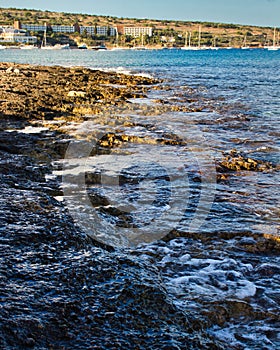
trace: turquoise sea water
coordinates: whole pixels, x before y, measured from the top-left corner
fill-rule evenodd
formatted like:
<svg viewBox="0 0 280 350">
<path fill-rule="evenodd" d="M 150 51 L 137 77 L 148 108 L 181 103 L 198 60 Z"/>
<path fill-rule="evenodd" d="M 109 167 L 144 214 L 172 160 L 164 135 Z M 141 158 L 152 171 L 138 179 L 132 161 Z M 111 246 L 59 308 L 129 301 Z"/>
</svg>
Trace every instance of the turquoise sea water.
<svg viewBox="0 0 280 350">
<path fill-rule="evenodd" d="M 162 130 L 180 136 L 186 133 L 196 149 L 189 158 L 177 149 L 155 147 L 138 146 L 138 150 L 124 149 L 128 153 L 134 151 L 143 166 L 149 160 L 146 170 L 140 167 L 137 172 L 146 171 L 155 162 L 170 175 L 176 188 L 185 191 L 187 199 L 184 203 L 179 193 L 175 200 L 184 217 L 177 220 L 176 213 L 172 212 L 170 217 L 164 214 L 153 228 L 164 227 L 169 231 L 176 227 L 184 231 L 190 230 L 190 220 L 195 221 L 194 210 L 198 208 L 196 219 L 203 217 L 199 231 L 209 236 L 225 232 L 231 239 L 213 244 L 186 241 L 182 238 L 172 241 L 163 247 L 155 242 L 138 248 L 144 259 L 155 259 L 151 262 L 158 267 L 168 291 L 179 307 L 190 309 L 199 316 L 200 311 L 207 302 L 234 305 L 233 301 L 248 304 L 253 310 L 260 310 L 257 316 L 253 311 L 249 321 L 244 318 L 234 319 L 222 326 L 214 325 L 210 330 L 216 337 L 242 349 L 276 349 L 280 344 L 277 328 L 269 318 L 268 312 L 279 316 L 279 273 L 269 278 L 255 272 L 264 269 L 265 264 L 279 265 L 279 254 L 273 253 L 251 256 L 243 251 L 243 246 L 253 244 L 258 235 L 269 235 L 279 238 L 280 219 L 279 196 L 279 171 L 258 172 L 243 172 L 241 176 L 235 174 L 227 181 L 215 181 L 215 188 L 211 187 L 211 196 L 206 196 L 207 186 L 203 189 L 203 171 L 207 173 L 207 167 L 222 159 L 224 153 L 234 149 L 254 159 L 280 164 L 280 51 L 226 49 L 214 51 L 186 51 L 174 50 L 144 51 L 104 51 L 100 52 L 83 50 L 48 51 L 34 50 L 0 50 L 0 61 L 47 65 L 81 66 L 124 73 L 149 75 L 163 80 L 168 89 L 150 92 L 147 99 L 143 100 L 130 117 L 140 125 L 151 122 L 158 128 L 150 132 L 141 128 L 124 131 L 148 137 Z M 129 191 L 126 199 L 135 205 L 135 219 L 141 227 L 138 219 L 157 221 L 152 197 L 158 195 L 148 182 L 141 189 L 146 195 L 137 208 L 137 201 Z M 196 111 L 192 113 L 171 112 L 161 117 L 154 116 L 144 117 L 141 108 L 144 104 L 153 105 L 156 98 L 168 105 L 193 105 Z M 99 158 L 99 165 L 109 172 L 118 172 L 113 166 L 111 160 L 118 161 L 116 154 L 110 161 L 111 169 L 105 168 L 109 158 Z M 201 186 L 196 186 L 192 179 L 196 164 L 200 163 Z M 107 193 L 109 198 L 116 196 L 115 201 L 124 200 L 123 193 L 116 193 L 115 188 L 109 188 Z M 188 180 L 176 176 L 183 168 L 188 169 Z M 169 187 L 163 183 L 162 188 L 168 195 Z M 146 200 L 149 212 L 142 210 Z"/>
</svg>

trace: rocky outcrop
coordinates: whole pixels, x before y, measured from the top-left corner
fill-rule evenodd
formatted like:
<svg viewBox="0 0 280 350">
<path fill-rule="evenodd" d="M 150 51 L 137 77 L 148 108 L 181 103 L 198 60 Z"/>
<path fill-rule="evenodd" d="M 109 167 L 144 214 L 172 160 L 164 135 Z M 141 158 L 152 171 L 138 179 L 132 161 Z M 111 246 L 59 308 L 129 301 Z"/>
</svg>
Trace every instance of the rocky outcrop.
<svg viewBox="0 0 280 350">
<path fill-rule="evenodd" d="M 218 171 L 222 173 L 226 172 L 247 171 L 256 171 L 258 172 L 267 171 L 277 168 L 271 163 L 260 160 L 255 159 L 248 157 L 244 154 L 240 153 L 235 150 L 230 150 L 224 157 L 220 163 L 219 161 L 218 168 L 217 166 Z"/>
<path fill-rule="evenodd" d="M 1 64 L 0 151 L 0 178 L 1 182 L 0 201 L 0 293 L 1 297 L 0 320 L 0 349 L 8 349 L 157 349 L 223 349 L 222 345 L 208 335 L 203 323 L 182 312 L 171 300 L 163 287 L 158 270 L 129 253 L 118 252 L 91 239 L 77 228 L 63 204 L 57 198 L 62 195 L 59 178 L 52 177 L 53 162 L 63 157 L 68 143 L 68 136 L 55 131 L 45 130 L 29 133 L 23 132 L 26 125 L 39 119 L 51 119 L 62 115 L 67 118 L 78 117 L 84 103 L 99 104 L 98 99 L 109 104 L 117 103 L 131 95 L 145 92 L 146 85 L 153 83 L 150 79 L 95 72 L 78 68 L 37 67 Z M 102 197 L 89 193 L 94 204 L 106 205 Z M 125 88 L 106 87 L 101 84 L 125 84 Z"/>
<path fill-rule="evenodd" d="M 43 67 L 27 65 L 6 63 L 1 63 L 0 66 L 0 118 L 11 117 L 18 118 L 51 119 L 63 116 L 71 117 L 78 117 L 90 113 L 95 113 L 99 106 L 114 105 L 120 104 L 130 98 L 144 97 L 147 92 L 147 86 L 159 82 L 154 79 L 144 77 L 105 72 L 78 67 L 67 68 L 54 66 L 50 67 Z"/>
</svg>

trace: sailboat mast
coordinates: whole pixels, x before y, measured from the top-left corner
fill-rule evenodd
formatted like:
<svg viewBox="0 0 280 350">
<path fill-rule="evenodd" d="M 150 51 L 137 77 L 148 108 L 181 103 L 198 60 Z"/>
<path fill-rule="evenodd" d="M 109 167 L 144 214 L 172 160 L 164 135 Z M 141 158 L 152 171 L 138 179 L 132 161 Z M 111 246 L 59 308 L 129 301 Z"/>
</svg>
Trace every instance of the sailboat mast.
<svg viewBox="0 0 280 350">
<path fill-rule="evenodd" d="M 43 46 L 46 47 L 47 45 L 47 24 L 45 23 L 44 35 Z"/>
<path fill-rule="evenodd" d="M 199 49 L 201 46 L 201 26 L 199 26 L 199 31 L 198 44 Z"/>
<path fill-rule="evenodd" d="M 187 47 L 187 42 L 189 33 L 187 31 L 185 34 L 185 47 Z"/>
</svg>

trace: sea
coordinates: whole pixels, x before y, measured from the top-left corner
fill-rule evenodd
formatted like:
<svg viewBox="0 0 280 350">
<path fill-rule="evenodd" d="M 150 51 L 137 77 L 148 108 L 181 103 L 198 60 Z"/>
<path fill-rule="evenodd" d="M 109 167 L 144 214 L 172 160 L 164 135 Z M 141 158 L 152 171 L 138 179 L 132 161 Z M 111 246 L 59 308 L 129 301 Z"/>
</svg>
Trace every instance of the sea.
<svg viewBox="0 0 280 350">
<path fill-rule="evenodd" d="M 160 273 L 166 292 L 179 308 L 207 321 L 208 332 L 231 349 L 280 349 L 280 257 L 279 253 L 280 229 L 279 167 L 280 161 L 280 51 L 270 51 L 263 49 L 230 49 L 189 51 L 179 50 L 125 50 L 115 51 L 69 50 L 24 50 L 8 49 L 0 51 L 0 61 L 45 65 L 80 66 L 101 70 L 157 78 L 160 82 L 156 88 L 151 88 L 143 98 L 130 98 L 127 109 L 110 111 L 104 125 L 99 117 L 91 116 L 82 124 L 69 124 L 68 129 L 71 135 L 79 135 L 79 142 L 92 136 L 92 146 L 107 132 L 136 136 L 145 141 L 132 144 L 126 143 L 111 153 L 92 156 L 86 146 L 81 150 L 73 139 L 65 156 L 66 168 L 54 172 L 54 176 L 63 176 L 65 198 L 57 198 L 65 203 L 76 222 L 96 239 L 123 251 L 127 251 L 154 265 Z M 101 184 L 92 187 L 92 191 L 107 198 L 109 205 L 129 216 L 129 224 L 114 219 L 107 210 L 97 214 L 83 193 L 72 191 L 81 178 L 73 182 L 70 192 L 67 174 L 75 167 L 79 170 L 75 174 L 92 172 L 101 174 Z M 232 171 L 221 177 L 216 165 L 234 154 L 271 164 L 273 168 L 262 171 Z M 178 140 L 177 144 L 170 142 L 152 142 L 158 140 Z M 167 240 L 163 238 L 173 232 L 174 236 Z M 79 155 L 73 159 L 75 151 Z"/>
</svg>

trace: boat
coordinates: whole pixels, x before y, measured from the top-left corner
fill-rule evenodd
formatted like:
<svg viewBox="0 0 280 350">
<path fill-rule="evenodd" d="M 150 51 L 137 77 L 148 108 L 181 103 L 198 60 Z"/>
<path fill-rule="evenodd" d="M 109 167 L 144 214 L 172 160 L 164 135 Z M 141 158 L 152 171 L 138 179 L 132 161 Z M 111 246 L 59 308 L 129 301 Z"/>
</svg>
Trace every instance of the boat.
<svg viewBox="0 0 280 350">
<path fill-rule="evenodd" d="M 273 41 L 273 45 L 271 46 L 264 47 L 266 48 L 270 51 L 276 51 L 280 49 L 280 46 L 278 45 L 276 45 L 276 27 L 274 28 Z"/>
<path fill-rule="evenodd" d="M 0 45 L 0 50 L 2 50 L 6 49 L 6 46 Z"/>
<path fill-rule="evenodd" d="M 61 50 L 70 49 L 70 48 L 69 44 L 57 44 L 53 46 L 47 44 L 47 26 L 45 22 L 45 27 L 43 41 L 40 48 L 44 50 Z"/>
<path fill-rule="evenodd" d="M 119 46 L 119 34 L 117 29 L 116 34 L 116 46 L 111 48 L 109 51 L 118 51 L 127 50 L 131 49 L 129 47 Z"/>
<path fill-rule="evenodd" d="M 208 47 L 207 48 L 207 49 L 212 50 L 219 50 L 220 48 L 216 46 L 216 37 L 213 38 L 212 46 Z"/>
<path fill-rule="evenodd" d="M 192 33 L 190 32 L 188 33 L 186 33 L 185 44 L 185 46 L 181 47 L 181 50 L 199 50 L 199 47 L 197 46 L 192 46 L 191 43 L 191 39 Z M 187 42 L 188 40 L 188 44 Z"/>
<path fill-rule="evenodd" d="M 21 48 L 19 49 L 26 50 L 31 50 L 38 49 L 38 47 L 33 45 L 24 45 L 19 47 Z"/>
<path fill-rule="evenodd" d="M 114 47 L 109 50 L 112 51 L 118 51 L 127 50 L 130 48 L 126 47 L 122 47 L 118 46 L 119 47 Z"/>
<path fill-rule="evenodd" d="M 187 33 L 189 32 L 186 32 L 185 39 L 185 46 L 181 47 L 182 50 L 192 50 L 191 41 L 191 32 Z"/>
<path fill-rule="evenodd" d="M 68 44 L 57 44 L 53 46 L 55 47 L 53 48 L 61 50 L 66 50 L 70 49 L 70 45 Z"/>
<path fill-rule="evenodd" d="M 183 50 L 196 50 L 194 51 L 200 50 L 204 50 L 208 48 L 203 46 L 201 46 L 201 26 L 199 26 L 198 41 L 198 45 L 196 46 L 192 46 L 191 43 L 191 36 L 192 36 L 191 32 L 187 33 L 186 32 L 185 46 L 180 48 Z M 187 34 L 188 36 L 188 45 L 187 42 Z"/>
<path fill-rule="evenodd" d="M 244 39 L 241 49 L 246 50 L 246 49 L 250 49 L 249 45 L 248 47 L 247 44 L 247 37 L 245 34 Z"/>
<path fill-rule="evenodd" d="M 84 50 L 89 48 L 87 46 L 85 43 L 82 43 L 78 46 L 78 49 Z"/>
<path fill-rule="evenodd" d="M 41 49 L 48 50 L 53 49 L 53 46 L 47 45 L 47 26 L 45 22 L 45 24 L 44 35 L 42 43 L 40 47 Z"/>
<path fill-rule="evenodd" d="M 141 45 L 136 46 L 132 47 L 131 46 L 131 50 L 139 50 L 137 51 L 142 50 L 147 50 L 147 48 L 144 44 L 144 37 L 145 36 L 141 35 Z"/>
<path fill-rule="evenodd" d="M 61 50 L 70 49 L 70 48 L 69 44 L 61 45 L 62 44 L 57 44 L 53 46 L 48 45 L 46 46 L 41 46 L 41 49 L 48 50 Z"/>
<path fill-rule="evenodd" d="M 102 45 L 98 45 L 100 46 L 93 46 L 89 48 L 96 51 L 107 51 L 107 50 L 106 46 Z"/>
<path fill-rule="evenodd" d="M 130 50 L 138 50 L 136 51 L 142 50 L 146 50 L 148 49 L 144 46 L 135 46 L 130 48 L 132 49 Z"/>
</svg>

